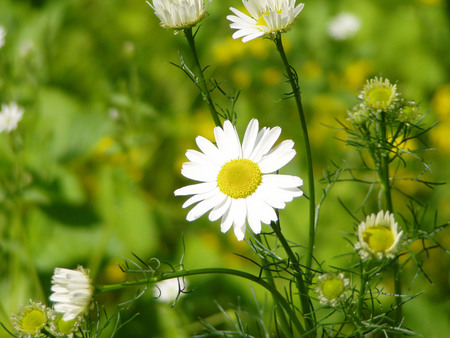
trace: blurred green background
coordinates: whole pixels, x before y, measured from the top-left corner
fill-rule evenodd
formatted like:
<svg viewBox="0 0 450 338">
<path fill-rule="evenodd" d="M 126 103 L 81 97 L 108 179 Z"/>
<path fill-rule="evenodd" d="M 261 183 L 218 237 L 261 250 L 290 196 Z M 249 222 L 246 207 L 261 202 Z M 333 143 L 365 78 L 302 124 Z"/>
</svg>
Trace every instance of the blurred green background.
<svg viewBox="0 0 450 338">
<path fill-rule="evenodd" d="M 186 210 L 180 209 L 184 199 L 173 197 L 173 190 L 190 183 L 179 173 L 186 149 L 197 149 L 194 140 L 198 134 L 213 140 L 213 121 L 195 86 L 169 62 L 179 63 L 179 52 L 190 65 L 191 59 L 184 36 L 161 28 L 151 8 L 142 0 L 0 0 L 0 25 L 6 29 L 5 45 L 0 50 L 0 103 L 18 102 L 26 110 L 17 130 L 0 136 L 0 321 L 10 328 L 10 316 L 31 299 L 48 303 L 50 279 L 55 267 L 75 268 L 79 264 L 89 268 L 98 284 L 117 283 L 125 278 L 117 265 L 134 254 L 144 259 L 155 257 L 176 265 L 183 255 L 185 268 L 212 267 L 229 267 L 257 273 L 257 268 L 233 253 L 254 257 L 245 242 L 237 242 L 232 232 L 221 234 L 218 223 L 213 225 L 204 217 L 192 223 L 185 222 Z M 427 113 L 424 123 L 441 122 L 422 140 L 426 143 L 409 145 L 436 149 L 423 155 L 432 170 L 423 176 L 430 181 L 448 181 L 450 160 L 450 6 L 445 0 L 316 0 L 307 2 L 290 33 L 283 35 L 288 57 L 300 76 L 304 106 L 308 119 L 318 194 L 326 186 L 318 182 L 332 161 L 345 167 L 358 162 L 356 152 L 337 139 L 345 138 L 335 119 L 345 122 L 347 109 L 357 102 L 356 95 L 367 77 L 382 75 L 397 83 L 405 97 L 415 99 Z M 283 169 L 283 173 L 306 176 L 298 118 L 293 101 L 281 99 L 290 90 L 284 82 L 282 65 L 271 40 L 259 39 L 244 44 L 231 38 L 232 32 L 226 19 L 230 6 L 241 8 L 240 0 L 214 0 L 208 8 L 209 16 L 203 21 L 197 37 L 201 62 L 209 67 L 205 74 L 219 81 L 225 91 L 242 90 L 237 106 L 239 131 L 243 131 L 251 117 L 259 118 L 261 126 L 279 126 L 283 128 L 282 139 L 294 139 L 298 156 Z M 139 316 L 118 332 L 119 337 L 189 337 L 201 328 L 197 318 L 206 318 L 220 327 L 226 323 L 214 300 L 228 312 L 238 305 L 252 313 L 256 307 L 248 283 L 231 278 L 207 276 L 189 279 L 190 294 L 184 295 L 175 307 L 155 301 L 151 291 L 120 314 L 124 321 L 138 311 Z M 406 272 L 405 292 L 426 291 L 421 296 L 405 306 L 406 326 L 428 337 L 440 337 L 450 330 L 450 260 L 441 250 L 418 257 L 433 284 L 422 275 L 408 288 L 417 269 L 412 263 Z M 351 182 L 335 186 L 323 204 L 316 244 L 316 258 L 325 265 L 348 265 L 347 258 L 333 258 L 353 250 L 342 233 L 352 233 L 356 224 L 339 203 L 338 196 L 356 215 L 368 188 Z M 425 218 L 432 226 L 435 209 L 439 225 L 450 219 L 450 188 L 441 185 L 433 190 L 413 182 L 399 184 L 403 190 L 430 206 Z M 303 245 L 307 245 L 307 200 L 303 198 L 290 203 L 280 214 L 286 237 Z M 328 22 L 340 12 L 352 13 L 361 19 L 361 28 L 352 38 L 342 41 L 333 40 L 328 33 Z M 114 311 L 116 304 L 131 298 L 136 289 L 100 296 L 99 302 Z M 425 168 L 412 161 L 398 176 L 414 177 Z M 450 231 L 439 233 L 437 240 L 446 248 L 450 248 Z M 399 193 L 394 200 L 395 209 L 407 212 L 406 203 Z M 216 91 L 213 98 L 226 109 L 228 101 Z M 376 212 L 376 195 L 365 212 Z M 255 287 L 259 301 L 263 302 L 263 292 Z M 384 288 L 392 288 L 388 277 Z"/>
</svg>

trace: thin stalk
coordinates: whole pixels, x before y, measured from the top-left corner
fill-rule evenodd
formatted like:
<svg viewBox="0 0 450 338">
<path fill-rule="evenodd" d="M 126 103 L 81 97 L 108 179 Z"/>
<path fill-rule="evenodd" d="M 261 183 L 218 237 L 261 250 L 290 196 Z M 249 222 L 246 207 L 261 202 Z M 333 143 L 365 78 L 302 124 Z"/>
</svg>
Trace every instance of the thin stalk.
<svg viewBox="0 0 450 338">
<path fill-rule="evenodd" d="M 186 37 L 188 41 L 189 46 L 191 50 L 195 65 L 197 69 L 198 79 L 196 79 L 198 85 L 201 91 L 204 100 L 207 101 L 210 112 L 213 119 L 217 127 L 218 126 L 222 126 L 221 122 L 219 118 L 219 115 L 216 109 L 213 101 L 210 95 L 210 92 L 207 86 L 205 78 L 203 73 L 203 69 L 201 66 L 198 56 L 195 44 L 195 38 L 192 32 L 192 27 L 188 28 L 185 28 L 184 31 Z"/>
<path fill-rule="evenodd" d="M 296 281 L 296 285 L 299 292 L 299 296 L 303 315 L 305 322 L 307 332 L 309 336 L 314 336 L 315 327 L 314 322 L 312 316 L 313 311 L 312 306 L 308 294 L 308 289 L 305 284 L 303 277 L 303 273 L 300 267 L 297 257 L 292 250 L 291 246 L 289 244 L 282 233 L 278 222 L 272 222 L 271 226 L 282 245 L 289 258 L 289 259 L 293 266 L 294 274 Z"/>
<path fill-rule="evenodd" d="M 118 290 L 128 287 L 133 286 L 153 284 L 165 280 L 180 277 L 184 277 L 197 275 L 220 274 L 235 276 L 246 279 L 258 284 L 270 292 L 277 303 L 281 306 L 291 319 L 294 326 L 301 335 L 305 334 L 305 330 L 288 302 L 271 284 L 256 276 L 242 271 L 232 269 L 220 268 L 205 268 L 203 269 L 185 270 L 172 272 L 155 277 L 146 278 L 134 281 L 126 282 L 115 284 L 100 286 L 96 286 L 96 294 Z"/>
<path fill-rule="evenodd" d="M 269 266 L 269 262 L 266 257 L 265 252 L 261 250 L 263 270 L 267 278 L 268 283 L 274 288 L 277 289 L 276 286 L 272 272 Z M 281 324 L 284 328 L 283 330 L 286 334 L 290 334 L 289 330 L 290 326 L 286 318 L 285 313 L 280 307 L 276 307 L 276 310 L 279 315 L 280 320 Z M 263 245 L 262 242 L 262 236 L 259 234 L 255 235 L 258 241 Z M 258 250 L 256 246 L 255 245 L 255 250 Z"/>
<path fill-rule="evenodd" d="M 300 88 L 297 77 L 289 63 L 286 56 L 282 42 L 281 33 L 278 33 L 274 40 L 278 51 L 282 59 L 292 90 L 297 107 L 300 119 L 307 163 L 308 178 L 309 210 L 309 234 L 308 249 L 306 261 L 307 273 L 309 278 L 312 265 L 315 237 L 315 192 L 314 183 L 313 166 L 311 150 L 305 116 L 302 105 Z"/>
<path fill-rule="evenodd" d="M 377 120 L 377 127 L 380 133 L 382 150 L 381 148 L 379 160 L 380 164 L 377 169 L 386 202 L 386 208 L 390 213 L 394 213 L 391 193 L 389 167 L 389 156 L 387 150 L 388 148 L 386 132 L 386 112 L 381 112 L 379 117 Z M 400 268 L 397 258 L 393 263 L 394 275 L 394 292 L 396 296 L 396 304 L 397 308 L 395 312 L 395 317 L 397 324 L 401 323 L 403 317 L 402 312 L 402 303 L 400 295 L 402 294 Z"/>
</svg>

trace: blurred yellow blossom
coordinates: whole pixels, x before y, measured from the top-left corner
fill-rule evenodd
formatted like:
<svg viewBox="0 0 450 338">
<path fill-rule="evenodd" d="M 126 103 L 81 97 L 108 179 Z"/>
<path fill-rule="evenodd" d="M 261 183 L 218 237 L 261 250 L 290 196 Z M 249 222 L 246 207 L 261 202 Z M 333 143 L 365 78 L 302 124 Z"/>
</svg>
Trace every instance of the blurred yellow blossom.
<svg viewBox="0 0 450 338">
<path fill-rule="evenodd" d="M 301 71 L 302 76 L 306 77 L 307 78 L 316 78 L 320 77 L 323 73 L 323 69 L 322 68 L 318 62 L 313 60 L 307 60 L 303 65 Z"/>
<path fill-rule="evenodd" d="M 368 60 L 364 59 L 360 59 L 353 63 L 349 64 L 346 68 L 344 72 L 344 83 L 351 91 L 357 92 L 358 88 L 362 86 L 365 82 L 368 77 L 373 73 L 374 67 L 372 63 Z"/>
<path fill-rule="evenodd" d="M 450 82 L 440 87 L 433 96 L 431 104 L 432 108 L 437 114 L 440 120 L 450 120 Z"/>
<path fill-rule="evenodd" d="M 245 69 L 241 68 L 237 68 L 233 70 L 232 75 L 234 85 L 239 88 L 245 88 L 249 87 L 252 81 L 252 77 L 250 72 Z"/>
<path fill-rule="evenodd" d="M 283 75 L 282 74 L 278 68 L 270 67 L 268 67 L 263 70 L 262 75 L 263 83 L 269 86 L 275 86 L 280 84 L 283 79 Z"/>
</svg>

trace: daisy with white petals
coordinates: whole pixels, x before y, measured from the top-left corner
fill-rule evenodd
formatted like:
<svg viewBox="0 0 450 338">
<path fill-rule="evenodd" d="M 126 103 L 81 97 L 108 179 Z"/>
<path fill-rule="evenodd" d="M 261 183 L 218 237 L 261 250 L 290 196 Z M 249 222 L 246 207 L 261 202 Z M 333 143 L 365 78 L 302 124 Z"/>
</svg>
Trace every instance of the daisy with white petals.
<svg viewBox="0 0 450 338">
<path fill-rule="evenodd" d="M 303 3 L 296 5 L 296 0 L 243 0 L 243 4 L 250 15 L 248 15 L 232 7 L 229 9 L 236 15 L 230 15 L 226 17 L 231 22 L 230 27 L 237 30 L 233 35 L 234 39 L 242 38 L 242 42 L 247 42 L 253 39 L 260 37 L 287 31 L 290 25 L 292 25 L 295 19 L 303 9 L 304 5 Z"/>
<path fill-rule="evenodd" d="M 153 4 L 147 3 L 155 12 L 161 22 L 161 26 L 168 29 L 182 29 L 191 27 L 195 25 L 207 15 L 206 9 L 211 1 L 209 0 L 205 7 L 203 0 L 153 0 Z"/>
<path fill-rule="evenodd" d="M 16 102 L 12 102 L 8 105 L 2 104 L 2 108 L 0 112 L 0 133 L 4 131 L 9 132 L 17 128 L 18 123 L 22 118 L 24 111 L 24 109 L 18 106 Z"/>
<path fill-rule="evenodd" d="M 361 222 L 358 227 L 358 241 L 355 245 L 355 249 L 359 252 L 361 259 L 365 260 L 371 257 L 374 257 L 378 259 L 389 258 L 394 258 L 400 247 L 403 231 L 398 232 L 398 225 L 393 216 L 389 211 L 381 211 L 376 214 L 367 215 L 366 221 Z"/>
<path fill-rule="evenodd" d="M 89 275 L 83 267 L 79 266 L 77 270 L 66 269 L 62 268 L 55 268 L 54 274 L 52 280 L 52 285 L 51 290 L 53 292 L 49 299 L 54 303 L 54 310 L 59 313 L 63 314 L 62 320 L 69 321 L 74 319 L 82 313 L 88 310 L 93 294 L 93 288 Z"/>
<path fill-rule="evenodd" d="M 184 163 L 182 169 L 182 175 L 200 183 L 184 187 L 175 191 L 175 195 L 194 195 L 184 203 L 183 208 L 199 203 L 187 214 L 187 221 L 194 221 L 210 210 L 209 220 L 215 221 L 221 218 L 221 231 L 226 232 L 233 226 L 237 240 L 244 239 L 247 223 L 255 234 L 261 233 L 261 223 L 269 224 L 278 219 L 275 209 L 283 209 L 287 203 L 303 194 L 299 188 L 303 183 L 299 177 L 287 175 L 269 174 L 277 171 L 289 162 L 295 155 L 294 144 L 293 140 L 285 140 L 276 147 L 271 149 L 281 134 L 281 127 L 259 129 L 258 121 L 254 118 L 248 125 L 241 145 L 237 131 L 230 121 L 225 121 L 223 127 L 214 127 L 216 145 L 201 136 L 196 137 L 196 142 L 201 151 L 187 150 L 186 155 L 190 162 Z"/>
</svg>

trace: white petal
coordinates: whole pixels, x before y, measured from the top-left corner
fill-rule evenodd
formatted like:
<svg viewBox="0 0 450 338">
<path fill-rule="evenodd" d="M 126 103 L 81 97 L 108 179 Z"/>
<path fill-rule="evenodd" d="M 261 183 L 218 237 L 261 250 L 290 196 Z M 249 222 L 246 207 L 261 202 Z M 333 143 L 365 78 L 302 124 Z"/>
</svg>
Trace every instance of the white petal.
<svg viewBox="0 0 450 338">
<path fill-rule="evenodd" d="M 265 174 L 262 178 L 262 184 L 266 184 L 274 187 L 283 188 L 294 188 L 299 187 L 303 185 L 303 183 L 302 179 L 296 176 L 289 175 L 273 174 Z"/>
<path fill-rule="evenodd" d="M 248 125 L 245 133 L 242 145 L 243 157 L 243 158 L 247 158 L 250 156 L 255 144 L 259 129 L 259 125 L 258 120 L 254 119 L 252 119 Z"/>
<path fill-rule="evenodd" d="M 255 199 L 251 196 L 250 196 L 246 199 L 247 209 L 247 220 L 251 229 L 252 229 L 253 233 L 258 234 L 261 232 L 261 219 L 260 219 L 258 207 L 258 203 L 255 203 Z"/>
<path fill-rule="evenodd" d="M 186 186 L 175 190 L 174 195 L 177 196 L 184 196 L 205 193 L 212 190 L 213 189 L 217 186 L 216 182 L 209 182 L 205 183 L 200 183 Z"/>
<path fill-rule="evenodd" d="M 186 177 L 193 180 L 203 182 L 207 182 L 216 181 L 219 171 L 216 166 L 199 164 L 195 162 L 185 162 L 182 167 L 181 174 Z"/>
<path fill-rule="evenodd" d="M 268 154 L 263 156 L 261 160 L 258 164 L 262 173 L 268 173 L 277 171 L 292 160 L 296 153 L 292 148 L 294 144 L 292 140 L 286 140 L 281 143 L 275 148 L 271 150 Z"/>
<path fill-rule="evenodd" d="M 228 197 L 227 195 L 227 197 L 222 203 L 217 205 L 210 213 L 209 216 L 209 220 L 211 221 L 215 221 L 217 220 L 225 214 L 230 207 L 231 203 L 231 197 Z"/>
<path fill-rule="evenodd" d="M 221 203 L 226 197 L 224 194 L 215 194 L 215 195 L 208 199 L 204 200 L 199 203 L 193 208 L 190 211 L 185 218 L 189 221 L 193 221 L 197 219 L 216 206 Z"/>
</svg>

